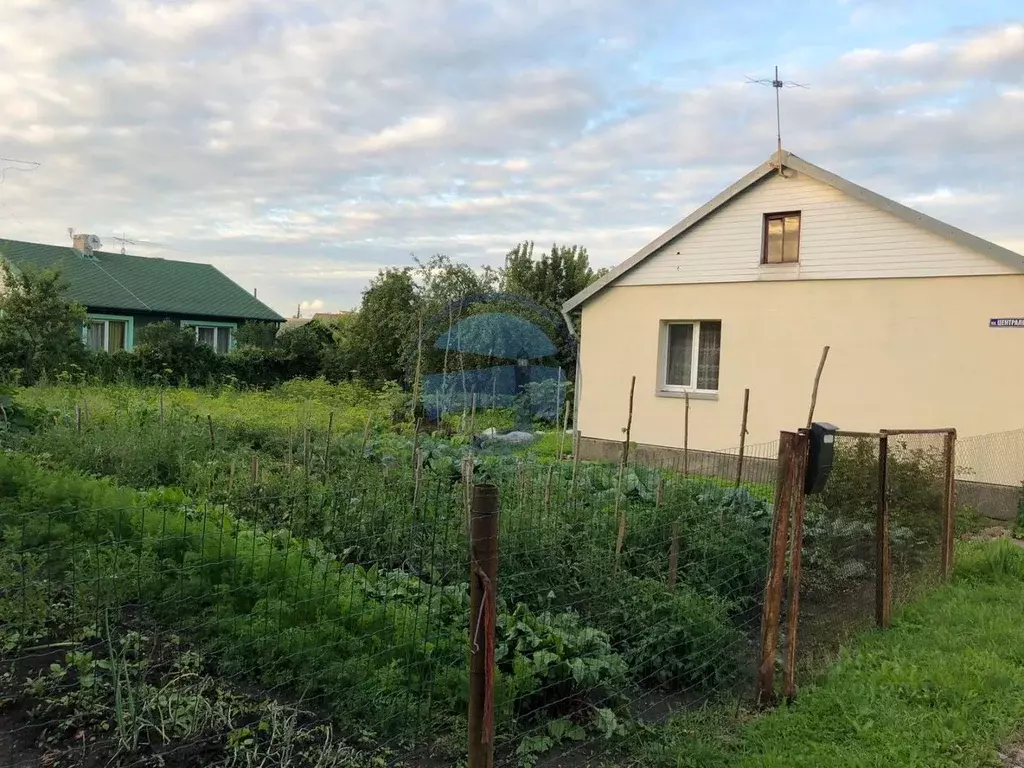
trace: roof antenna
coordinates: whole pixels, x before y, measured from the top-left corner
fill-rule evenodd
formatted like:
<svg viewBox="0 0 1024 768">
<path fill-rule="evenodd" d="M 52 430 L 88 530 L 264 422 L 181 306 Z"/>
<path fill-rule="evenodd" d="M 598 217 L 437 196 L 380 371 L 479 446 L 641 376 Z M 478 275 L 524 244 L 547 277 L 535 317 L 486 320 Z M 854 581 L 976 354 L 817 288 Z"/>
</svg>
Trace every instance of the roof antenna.
<svg viewBox="0 0 1024 768">
<path fill-rule="evenodd" d="M 774 71 L 775 75 L 773 79 L 756 79 L 748 77 L 746 79 L 747 83 L 770 86 L 775 89 L 776 97 L 777 141 L 777 146 L 776 163 L 779 173 L 783 174 L 782 153 L 781 126 L 781 113 L 780 92 L 782 88 L 791 88 L 795 87 L 807 89 L 807 85 L 790 81 L 782 81 L 779 76 L 779 69 L 776 64 Z"/>
</svg>

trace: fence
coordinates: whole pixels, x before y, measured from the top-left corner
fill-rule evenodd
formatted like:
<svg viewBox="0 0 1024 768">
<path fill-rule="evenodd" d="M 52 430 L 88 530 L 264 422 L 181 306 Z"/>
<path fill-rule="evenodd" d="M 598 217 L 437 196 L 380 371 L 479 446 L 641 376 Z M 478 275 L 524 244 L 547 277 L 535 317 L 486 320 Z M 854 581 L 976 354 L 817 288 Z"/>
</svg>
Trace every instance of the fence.
<svg viewBox="0 0 1024 768">
<path fill-rule="evenodd" d="M 971 507 L 987 517 L 1002 520 L 1015 520 L 1020 513 L 1021 490 L 1024 485 L 1024 428 L 1016 430 L 958 439 L 956 469 L 957 497 L 963 505 Z"/>
<path fill-rule="evenodd" d="M 423 444 L 409 455 L 374 451 L 365 438 L 352 450 L 303 437 L 274 455 L 229 453 L 229 435 L 197 420 L 194 441 L 183 442 L 167 427 L 150 458 L 103 436 L 104 429 L 74 420 L 54 423 L 45 439 L 26 439 L 19 453 L 0 453 L 0 702 L 0 765 L 79 764 L 86 752 L 101 763 L 371 765 L 376 760 L 453 764 L 466 753 L 467 716 L 503 765 L 526 763 L 536 755 L 574 753 L 579 761 L 613 748 L 627 721 L 661 719 L 674 710 L 710 700 L 746 701 L 753 683 L 771 512 L 771 487 L 636 465 L 448 454 Z M 187 470 L 192 490 L 136 490 L 53 466 L 43 446 L 71 463 L 126 479 Z M 470 532 L 489 538 L 469 511 L 494 501 L 482 488 L 494 488 L 502 511 L 488 523 L 497 528 L 498 571 L 477 550 L 469 572 Z M 483 690 L 493 694 L 486 709 L 472 704 Z"/>
<path fill-rule="evenodd" d="M 946 481 L 952 433 L 839 434 L 834 469 L 823 494 L 803 497 L 806 436 L 785 432 L 777 442 L 713 454 L 683 452 L 661 466 L 646 466 L 625 440 L 614 463 L 473 455 L 416 442 L 410 451 L 376 448 L 369 437 L 315 441 L 310 434 L 247 459 L 205 420 L 186 424 L 188 440 L 162 424 L 160 429 L 143 457 L 78 419 L 56 424 L 44 439 L 19 445 L 24 454 L 0 454 L 0 765 L 79 765 L 85 754 L 104 764 L 304 765 L 453 764 L 466 755 L 468 729 L 473 766 L 526 764 L 570 759 L 581 765 L 615 752 L 626 722 L 651 722 L 708 702 L 736 707 L 751 700 L 756 682 L 765 702 L 774 694 L 775 650 L 785 658 L 783 692 L 793 693 L 801 671 L 812 667 L 893 600 L 902 600 L 949 564 Z M 190 488 L 135 491 L 49 464 L 58 451 L 62 462 L 131 482 L 143 477 L 166 477 Z"/>
<path fill-rule="evenodd" d="M 837 432 L 832 440 L 834 454 L 827 480 L 818 493 L 806 495 L 811 438 L 809 431 L 781 434 L 771 568 L 766 591 L 763 627 L 762 663 L 758 685 L 758 700 L 771 701 L 776 696 L 775 675 L 776 649 L 783 647 L 783 694 L 794 697 L 798 678 L 820 667 L 855 630 L 874 624 L 884 628 L 890 624 L 893 607 L 913 599 L 920 591 L 947 578 L 952 566 L 955 519 L 955 468 L 956 434 L 954 430 L 908 430 L 867 433 Z"/>
</svg>

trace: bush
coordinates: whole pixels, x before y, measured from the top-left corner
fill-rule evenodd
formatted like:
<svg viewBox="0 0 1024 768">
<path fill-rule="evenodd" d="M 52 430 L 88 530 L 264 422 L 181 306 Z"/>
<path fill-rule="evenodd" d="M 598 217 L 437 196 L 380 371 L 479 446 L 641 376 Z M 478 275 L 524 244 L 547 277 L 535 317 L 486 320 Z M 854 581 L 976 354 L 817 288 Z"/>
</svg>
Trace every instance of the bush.
<svg viewBox="0 0 1024 768">
<path fill-rule="evenodd" d="M 624 656 L 638 682 L 664 684 L 678 689 L 717 684 L 732 678 L 739 669 L 742 652 L 749 650 L 749 644 L 740 631 L 730 620 L 731 604 L 723 598 L 701 594 L 687 584 L 679 584 L 671 594 L 663 583 L 649 579 L 626 578 L 617 589 L 618 599 L 608 618 L 615 646 Z"/>
</svg>

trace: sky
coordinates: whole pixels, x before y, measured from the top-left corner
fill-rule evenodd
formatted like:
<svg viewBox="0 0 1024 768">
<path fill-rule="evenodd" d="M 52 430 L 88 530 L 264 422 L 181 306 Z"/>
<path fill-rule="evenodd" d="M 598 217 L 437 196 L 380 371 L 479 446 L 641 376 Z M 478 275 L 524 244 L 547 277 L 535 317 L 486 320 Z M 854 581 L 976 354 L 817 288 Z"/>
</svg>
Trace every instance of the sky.
<svg viewBox="0 0 1024 768">
<path fill-rule="evenodd" d="M 168 0 L 3 0 L 0 23 L 0 237 L 58 244 L 69 243 L 68 228 L 99 235 L 107 249 L 120 249 L 119 236 L 134 240 L 130 253 L 212 263 L 284 315 L 352 308 L 378 270 L 442 252 L 477 267 L 500 265 L 507 251 L 520 240 L 587 246 L 594 266 L 615 265 L 768 157 L 775 148 L 775 109 L 772 88 L 747 81 L 770 77 L 778 64 L 783 79 L 808 86 L 781 91 L 784 147 L 842 176 L 1009 248 L 1024 252 L 1023 191 L 1013 183 L 1024 178 L 1024 11 L 1017 0 L 642 0 Z"/>
</svg>

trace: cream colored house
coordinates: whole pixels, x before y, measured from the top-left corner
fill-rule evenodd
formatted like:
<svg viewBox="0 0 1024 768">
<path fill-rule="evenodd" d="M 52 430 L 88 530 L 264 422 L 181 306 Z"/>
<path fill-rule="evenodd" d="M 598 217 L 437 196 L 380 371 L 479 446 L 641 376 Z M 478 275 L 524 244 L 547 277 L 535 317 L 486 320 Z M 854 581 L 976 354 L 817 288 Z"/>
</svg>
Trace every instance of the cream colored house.
<svg viewBox="0 0 1024 768">
<path fill-rule="evenodd" d="M 684 393 L 690 394 L 689 447 L 713 452 L 738 446 L 744 388 L 750 388 L 748 444 L 773 441 L 781 429 L 797 429 L 806 423 L 813 377 L 824 345 L 831 349 L 821 382 L 815 417 L 853 431 L 954 426 L 962 437 L 1024 428 L 1024 320 L 1024 272 L 1024 257 L 896 203 L 784 151 L 758 167 L 565 304 L 566 316 L 581 311 L 577 411 L 583 454 L 589 441 L 622 441 L 631 376 L 637 376 L 631 438 L 642 445 L 681 447 L 684 417 Z"/>
</svg>

